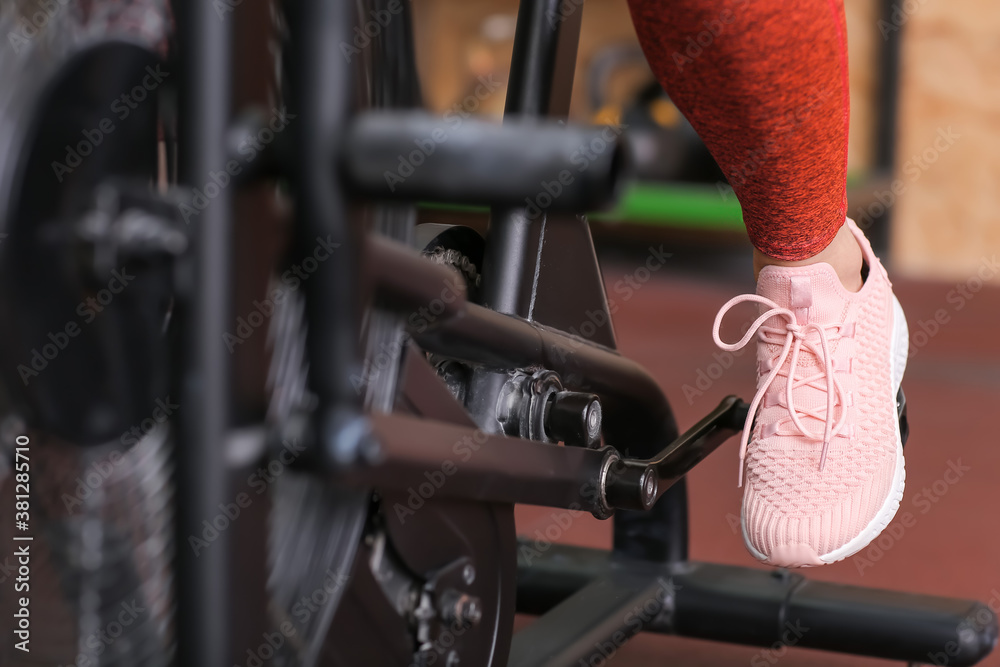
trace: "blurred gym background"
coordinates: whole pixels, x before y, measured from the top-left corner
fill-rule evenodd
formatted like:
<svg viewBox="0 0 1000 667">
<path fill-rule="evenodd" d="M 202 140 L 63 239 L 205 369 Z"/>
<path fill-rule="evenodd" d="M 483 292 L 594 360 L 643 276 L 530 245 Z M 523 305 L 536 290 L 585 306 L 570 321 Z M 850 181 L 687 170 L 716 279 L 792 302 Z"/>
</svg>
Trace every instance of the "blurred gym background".
<svg viewBox="0 0 1000 667">
<path fill-rule="evenodd" d="M 975 0 L 943 3 L 930 0 L 846 0 L 852 104 L 849 158 L 852 218 L 882 218 L 886 207 L 892 222 L 884 232 L 877 223 L 869 230 L 878 245 L 888 246 L 894 275 L 920 279 L 958 280 L 977 270 L 985 254 L 1000 251 L 1000 195 L 995 185 L 1000 175 L 1000 65 L 1000 4 Z M 480 77 L 493 77 L 501 86 L 482 99 L 475 98 L 475 112 L 499 117 L 502 113 L 517 7 L 516 0 L 423 0 L 415 5 L 418 57 L 426 105 L 444 114 L 474 94 Z M 697 149 L 686 143 L 683 121 L 665 98 L 655 94 L 656 82 L 641 56 L 625 0 L 589 0 L 582 4 L 582 30 L 571 110 L 573 120 L 641 125 L 653 123 L 676 132 L 689 160 Z M 634 187 L 617 211 L 599 220 L 687 230 L 742 231 L 736 199 L 717 189 L 660 187 Z M 681 169 L 680 163 L 663 167 L 688 180 L 710 180 L 704 170 Z M 950 128 L 953 141 L 944 151 L 935 147 L 935 141 Z"/>
</svg>

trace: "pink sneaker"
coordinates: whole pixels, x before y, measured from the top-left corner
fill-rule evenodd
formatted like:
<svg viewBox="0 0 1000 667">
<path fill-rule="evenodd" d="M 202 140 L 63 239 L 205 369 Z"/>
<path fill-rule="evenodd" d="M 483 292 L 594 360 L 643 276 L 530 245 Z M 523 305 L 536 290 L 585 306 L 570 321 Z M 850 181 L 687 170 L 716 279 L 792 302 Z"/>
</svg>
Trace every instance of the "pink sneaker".
<svg viewBox="0 0 1000 667">
<path fill-rule="evenodd" d="M 738 296 L 724 305 L 715 319 L 713 334 L 716 345 L 728 351 L 738 350 L 758 333 L 758 390 L 751 404 L 741 441 L 740 485 L 746 479 L 741 516 L 742 532 L 748 551 L 761 562 L 784 567 L 805 567 L 833 563 L 857 553 L 878 536 L 896 513 L 902 496 L 905 477 L 902 444 L 895 402 L 908 354 L 908 332 L 902 309 L 893 294 L 887 275 L 864 235 L 849 218 L 846 223 L 860 243 L 869 274 L 859 293 L 846 292 L 833 268 L 825 263 L 799 267 L 766 266 L 759 275 L 756 295 Z M 720 321 L 733 305 L 747 301 L 760 303 L 762 312 L 739 342 L 728 345 L 719 338 Z"/>
</svg>

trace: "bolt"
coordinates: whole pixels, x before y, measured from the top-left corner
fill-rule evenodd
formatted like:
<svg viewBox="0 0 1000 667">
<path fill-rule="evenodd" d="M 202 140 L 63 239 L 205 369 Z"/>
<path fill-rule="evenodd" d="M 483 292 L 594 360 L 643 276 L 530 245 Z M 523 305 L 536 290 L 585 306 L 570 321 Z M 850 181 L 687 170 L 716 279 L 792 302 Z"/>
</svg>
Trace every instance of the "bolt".
<svg viewBox="0 0 1000 667">
<path fill-rule="evenodd" d="M 561 440 L 567 443 L 591 447 L 600 441 L 602 414 L 600 401 L 596 395 L 571 391 L 561 391 L 555 393 L 548 404 L 545 418 L 547 434 L 554 440 Z"/>
<path fill-rule="evenodd" d="M 590 405 L 588 409 L 587 424 L 588 437 L 591 442 L 597 442 L 600 437 L 600 432 L 602 417 L 601 405 L 599 401 L 595 399 Z"/>
<path fill-rule="evenodd" d="M 463 567 L 462 574 L 463 580 L 466 585 L 471 585 L 475 580 L 476 575 L 475 568 L 471 564 L 467 564 Z"/>
<path fill-rule="evenodd" d="M 474 625 L 480 621 L 482 617 L 482 613 L 478 599 L 473 597 L 474 598 L 469 598 L 465 605 L 461 610 L 461 618 L 466 621 Z"/>
<path fill-rule="evenodd" d="M 642 500 L 644 505 L 651 505 L 655 498 L 658 485 L 655 475 L 652 470 L 646 470 L 645 479 L 643 485 L 643 496 Z"/>
<path fill-rule="evenodd" d="M 457 623 L 464 625 L 475 625 L 479 623 L 482 617 L 481 601 L 476 597 L 450 589 L 442 595 L 439 608 L 442 617 L 448 624 Z"/>
</svg>

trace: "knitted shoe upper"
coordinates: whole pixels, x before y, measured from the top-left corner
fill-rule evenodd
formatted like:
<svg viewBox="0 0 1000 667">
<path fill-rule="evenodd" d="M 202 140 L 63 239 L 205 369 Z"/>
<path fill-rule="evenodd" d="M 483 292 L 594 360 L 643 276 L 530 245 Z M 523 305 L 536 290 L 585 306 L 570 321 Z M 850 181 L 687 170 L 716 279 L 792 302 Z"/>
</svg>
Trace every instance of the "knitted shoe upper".
<svg viewBox="0 0 1000 667">
<path fill-rule="evenodd" d="M 758 388 L 748 421 L 757 415 L 752 433 L 745 433 L 741 448 L 741 473 L 745 475 L 743 518 L 748 547 L 766 557 L 776 550 L 802 544 L 818 556 L 833 552 L 861 534 L 886 504 L 887 498 L 896 491 L 897 439 L 893 366 L 893 297 L 887 275 L 858 228 L 849 219 L 848 223 L 861 245 L 870 273 L 859 293 L 846 292 L 833 268 L 823 263 L 799 267 L 766 266 L 759 274 L 757 294 L 737 297 L 724 306 L 716 320 L 715 341 L 724 348 L 735 350 L 757 333 Z M 730 307 L 745 300 L 760 303 L 761 316 L 737 344 L 724 344 L 718 337 L 719 322 Z"/>
</svg>

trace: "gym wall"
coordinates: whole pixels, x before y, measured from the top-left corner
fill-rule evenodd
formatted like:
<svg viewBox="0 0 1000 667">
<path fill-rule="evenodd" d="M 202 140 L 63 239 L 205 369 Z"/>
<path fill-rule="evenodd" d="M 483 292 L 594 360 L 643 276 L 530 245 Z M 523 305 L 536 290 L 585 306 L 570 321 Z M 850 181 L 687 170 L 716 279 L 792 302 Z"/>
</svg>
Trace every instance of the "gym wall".
<svg viewBox="0 0 1000 667">
<path fill-rule="evenodd" d="M 908 186 L 894 211 L 893 252 L 896 269 L 908 276 L 956 281 L 965 280 L 984 269 L 984 275 L 991 273 L 993 283 L 1000 283 L 1000 273 L 990 266 L 994 254 L 1000 254 L 1000 121 L 1000 5 L 993 0 L 954 0 L 944 3 L 927 0 L 901 0 L 898 4 L 909 10 L 900 16 L 903 32 L 897 177 Z"/>
</svg>

